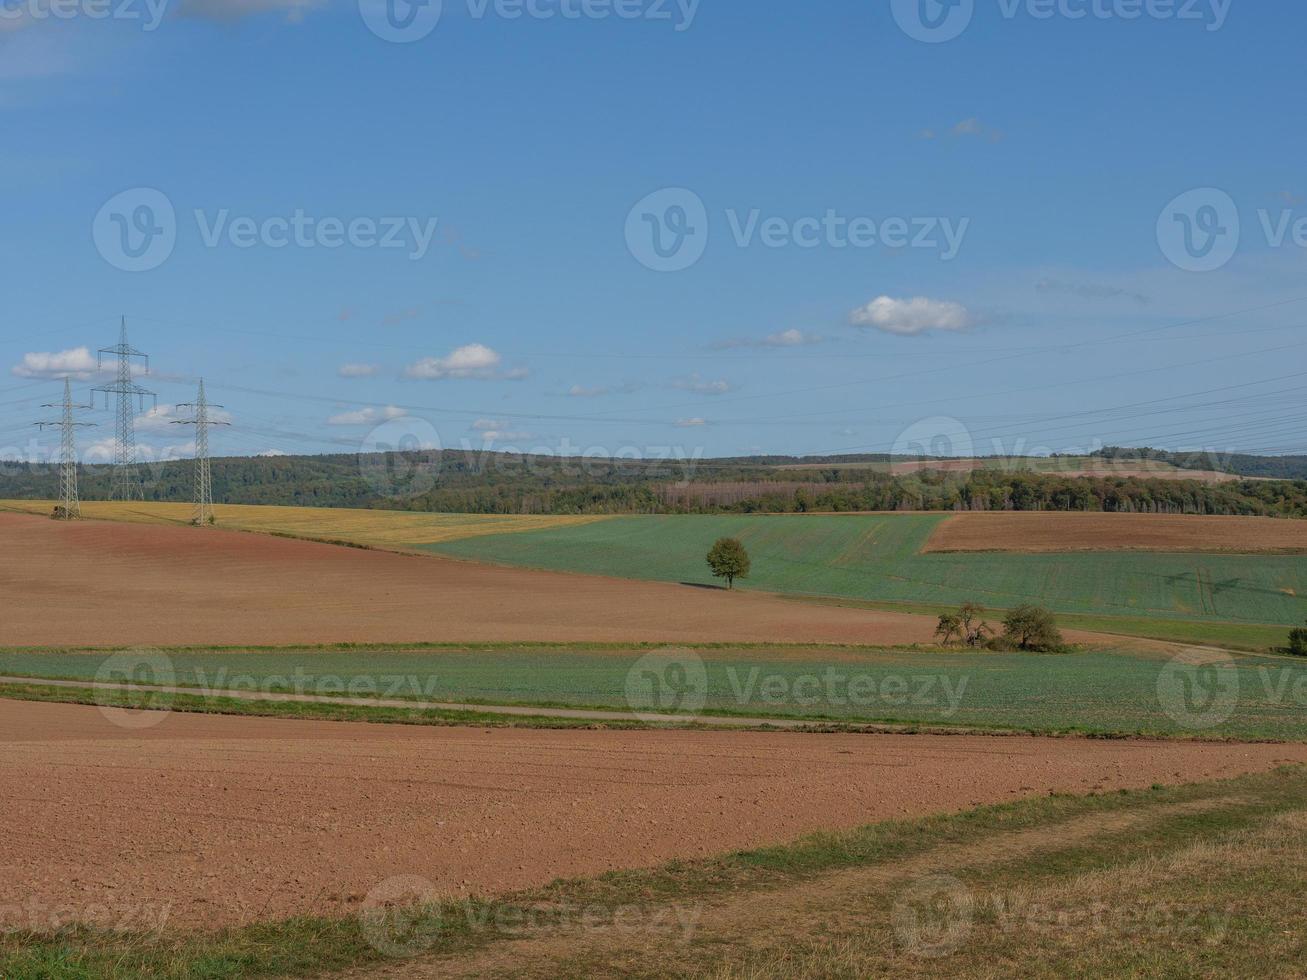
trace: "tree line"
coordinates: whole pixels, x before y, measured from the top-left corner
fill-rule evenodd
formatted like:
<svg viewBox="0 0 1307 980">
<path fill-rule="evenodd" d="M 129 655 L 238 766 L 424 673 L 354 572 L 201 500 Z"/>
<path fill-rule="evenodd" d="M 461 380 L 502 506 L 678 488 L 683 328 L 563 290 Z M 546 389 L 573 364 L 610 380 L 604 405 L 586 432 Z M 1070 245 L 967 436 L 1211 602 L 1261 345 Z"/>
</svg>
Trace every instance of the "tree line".
<svg viewBox="0 0 1307 980">
<path fill-rule="evenodd" d="M 708 478 L 678 479 L 678 464 L 620 460 L 561 460 L 553 457 L 511 458 L 453 451 L 401 455 L 400 459 L 351 455 L 265 457 L 217 459 L 212 464 L 214 496 L 219 503 L 354 507 L 454 513 L 525 514 L 787 513 L 869 511 L 1038 510 L 1307 517 L 1307 480 L 1246 480 L 1222 484 L 1170 479 L 1108 476 L 1082 477 L 999 469 L 951 473 L 935 471 L 904 475 L 858 470 L 816 469 L 800 473 L 741 463 L 713 461 Z M 51 466 L 0 462 L 0 498 L 53 499 L 58 493 L 58 472 Z M 147 500 L 186 501 L 191 497 L 192 462 L 181 460 L 143 466 Z M 80 467 L 82 497 L 88 500 L 107 498 L 112 468 L 97 465 Z"/>
</svg>

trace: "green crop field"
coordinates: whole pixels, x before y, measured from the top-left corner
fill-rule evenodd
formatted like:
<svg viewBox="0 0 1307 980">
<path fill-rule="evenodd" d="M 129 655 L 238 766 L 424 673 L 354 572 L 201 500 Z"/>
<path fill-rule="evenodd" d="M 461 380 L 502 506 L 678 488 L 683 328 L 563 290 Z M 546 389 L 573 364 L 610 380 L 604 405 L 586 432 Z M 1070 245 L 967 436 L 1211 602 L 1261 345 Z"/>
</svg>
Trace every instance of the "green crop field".
<svg viewBox="0 0 1307 980">
<path fill-rule="evenodd" d="M 585 649 L 564 647 L 375 652 L 357 650 L 240 652 L 181 651 L 151 654 L 150 670 L 130 670 L 133 680 L 198 688 L 203 694 L 270 692 L 488 704 L 674 712 L 678 706 L 697 714 L 1014 729 L 1307 740 L 1307 664 L 1284 658 L 1245 656 L 1231 661 L 1224 674 L 1205 674 L 1201 667 L 1177 666 L 1165 657 L 1100 651 L 1067 655 L 1006 654 L 836 648 Z M 0 652 L 0 675 L 92 681 L 106 661 L 106 654 Z M 649 672 L 660 679 L 683 678 L 700 697 L 689 702 L 653 703 Z M 1190 725 L 1184 698 L 1194 695 L 1192 711 L 1206 711 L 1211 691 L 1230 699 L 1211 727 Z"/>
<path fill-rule="evenodd" d="M 432 544 L 426 550 L 451 556 L 534 567 L 695 584 L 713 583 L 703 557 L 717 536 L 740 537 L 751 554 L 754 570 L 743 587 L 769 591 L 883 601 L 955 604 L 971 600 L 1001 609 L 1033 601 L 1064 613 L 1291 625 L 1307 621 L 1307 556 L 1138 553 L 1017 554 L 921 554 L 920 550 L 943 515 L 660 516 L 615 518 L 590 524 L 485 536 Z"/>
</svg>

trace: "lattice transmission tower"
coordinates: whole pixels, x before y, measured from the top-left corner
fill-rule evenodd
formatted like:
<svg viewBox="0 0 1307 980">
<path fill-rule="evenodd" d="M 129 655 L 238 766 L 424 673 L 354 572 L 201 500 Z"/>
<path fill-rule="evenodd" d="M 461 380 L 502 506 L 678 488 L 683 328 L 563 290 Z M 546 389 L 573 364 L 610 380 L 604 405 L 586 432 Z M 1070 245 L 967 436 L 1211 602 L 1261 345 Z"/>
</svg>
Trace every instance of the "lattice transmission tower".
<svg viewBox="0 0 1307 980">
<path fill-rule="evenodd" d="M 198 526 L 209 526 L 215 523 L 212 497 L 208 429 L 214 425 L 229 425 L 227 422 L 215 421 L 209 417 L 209 409 L 224 407 L 207 402 L 203 379 L 200 379 L 196 403 L 178 404 L 177 408 L 192 408 L 194 413 L 191 419 L 177 420 L 172 424 L 194 425 L 196 429 L 195 444 L 194 506 L 192 523 Z"/>
<path fill-rule="evenodd" d="M 90 408 L 90 405 L 73 405 L 70 380 L 65 378 L 61 421 L 44 421 L 36 423 L 41 429 L 58 426 L 61 430 L 60 500 L 53 516 L 57 519 L 74 520 L 81 517 L 79 496 L 75 431 L 81 427 L 93 427 L 95 423 L 77 422 L 73 410 Z M 55 404 L 46 404 L 41 407 L 50 408 L 60 407 Z"/>
<path fill-rule="evenodd" d="M 125 317 L 122 321 L 119 344 L 98 351 L 98 365 L 102 368 L 104 356 L 108 353 L 117 357 L 116 379 L 112 384 L 96 387 L 91 391 L 105 394 L 106 408 L 111 394 L 116 398 L 116 429 L 114 466 L 109 500 L 144 500 L 144 489 L 138 469 L 134 426 L 137 404 L 143 411 L 146 397 L 157 400 L 155 393 L 135 383 L 132 376 L 132 358 L 143 359 L 146 375 L 149 371 L 149 356 L 128 344 Z"/>
</svg>

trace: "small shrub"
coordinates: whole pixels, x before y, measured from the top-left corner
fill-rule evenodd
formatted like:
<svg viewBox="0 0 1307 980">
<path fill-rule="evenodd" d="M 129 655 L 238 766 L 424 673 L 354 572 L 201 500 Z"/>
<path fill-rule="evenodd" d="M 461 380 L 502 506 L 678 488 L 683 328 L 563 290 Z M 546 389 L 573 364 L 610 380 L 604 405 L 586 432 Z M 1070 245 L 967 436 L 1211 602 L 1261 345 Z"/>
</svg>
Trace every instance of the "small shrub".
<svg viewBox="0 0 1307 980">
<path fill-rule="evenodd" d="M 977 604 L 969 602 L 963 605 L 957 613 L 946 613 L 940 615 L 935 635 L 940 641 L 941 645 L 950 645 L 956 641 L 968 647 L 977 648 L 984 646 L 994 631 L 984 621 L 985 609 Z"/>
<path fill-rule="evenodd" d="M 1291 631 L 1289 635 L 1289 652 L 1294 655 L 1307 657 L 1307 628 L 1296 628 Z"/>
</svg>

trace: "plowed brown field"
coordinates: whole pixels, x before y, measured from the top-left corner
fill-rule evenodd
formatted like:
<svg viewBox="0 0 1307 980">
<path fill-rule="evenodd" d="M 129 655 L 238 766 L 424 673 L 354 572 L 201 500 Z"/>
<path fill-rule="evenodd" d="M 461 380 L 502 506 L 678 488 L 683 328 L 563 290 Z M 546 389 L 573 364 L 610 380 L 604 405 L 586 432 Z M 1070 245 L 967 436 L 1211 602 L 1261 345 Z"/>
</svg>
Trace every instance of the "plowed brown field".
<svg viewBox="0 0 1307 980">
<path fill-rule="evenodd" d="M 954 515 L 941 522 L 926 544 L 925 552 L 1016 552 L 1133 551 L 1267 553 L 1307 553 L 1307 521 L 1270 518 L 1147 514 L 1097 514 L 1054 512 L 974 512 Z"/>
<path fill-rule="evenodd" d="M 799 603 L 755 594 L 481 565 L 221 530 L 84 521 L 69 524 L 32 516 L 0 514 L 0 646 L 252 645 L 432 642 L 775 642 L 895 644 L 930 643 L 936 622 L 928 617 Z"/>
<path fill-rule="evenodd" d="M 118 728 L 95 707 L 0 700 L 0 914 L 27 924 L 32 909 L 113 924 L 115 917 L 166 912 L 171 925 L 214 927 L 302 913 L 332 913 L 355 909 L 367 893 L 391 876 L 419 875 L 444 894 L 488 894 L 543 884 L 556 877 L 590 874 L 790 839 L 816 829 L 848 828 L 884 818 L 948 811 L 1056 790 L 1081 792 L 1223 777 L 1307 759 L 1306 745 L 1238 745 L 979 737 L 440 729 L 175 714 L 144 731 Z"/>
</svg>

